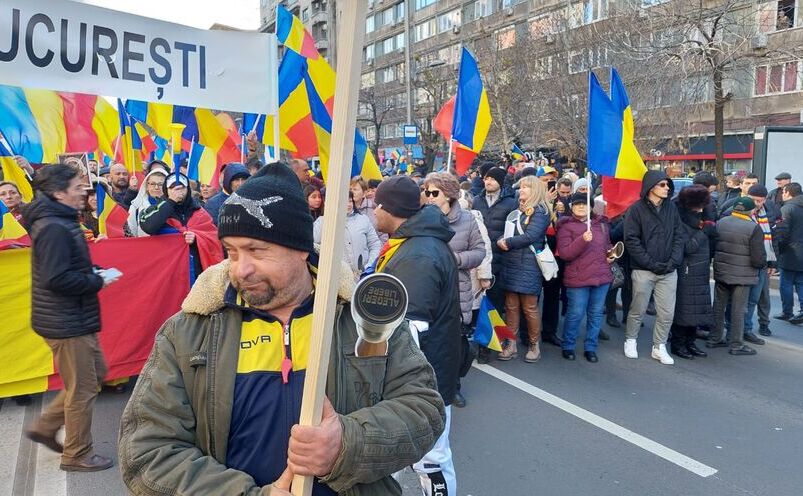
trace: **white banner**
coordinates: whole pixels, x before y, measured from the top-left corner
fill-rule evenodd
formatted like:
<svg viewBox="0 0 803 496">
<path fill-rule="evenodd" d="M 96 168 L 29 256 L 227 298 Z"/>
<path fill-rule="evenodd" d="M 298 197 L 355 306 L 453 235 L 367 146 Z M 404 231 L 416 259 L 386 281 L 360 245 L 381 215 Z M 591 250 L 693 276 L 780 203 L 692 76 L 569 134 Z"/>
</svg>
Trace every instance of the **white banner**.
<svg viewBox="0 0 803 496">
<path fill-rule="evenodd" d="M 277 40 L 274 34 L 203 30 L 65 0 L 0 0 L 0 84 L 67 91 L 241 112 L 276 114 L 278 90 Z"/>
</svg>

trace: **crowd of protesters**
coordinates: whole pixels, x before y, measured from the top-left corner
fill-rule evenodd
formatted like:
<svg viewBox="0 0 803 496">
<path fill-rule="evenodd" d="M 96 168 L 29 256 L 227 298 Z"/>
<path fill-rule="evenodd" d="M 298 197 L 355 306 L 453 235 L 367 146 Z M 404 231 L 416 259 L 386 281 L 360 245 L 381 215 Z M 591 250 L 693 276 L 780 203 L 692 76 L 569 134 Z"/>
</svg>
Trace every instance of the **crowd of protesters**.
<svg viewBox="0 0 803 496">
<path fill-rule="evenodd" d="M 643 316 L 653 314 L 651 358 L 670 366 L 675 358 L 703 358 L 715 348 L 727 348 L 730 355 L 752 355 L 771 333 L 771 318 L 803 325 L 803 309 L 794 307 L 794 294 L 803 299 L 803 191 L 787 172 L 778 175 L 772 192 L 755 175 L 727 176 L 724 191 L 718 194 L 719 179 L 707 171 L 694 174 L 692 183 L 677 192 L 675 182 L 663 171 L 649 170 L 643 178 L 640 197 L 624 213 L 608 218 L 604 189 L 568 164 L 497 160 L 477 163 L 461 178 L 451 171 L 425 173 L 422 167 L 395 168 L 386 164 L 383 181 L 352 178 L 348 195 L 344 261 L 354 281 L 371 272 L 386 272 L 399 278 L 408 289 L 410 303 L 407 318 L 416 344 L 432 366 L 445 411 L 443 429 L 429 452 L 414 466 L 426 488 L 443 484 L 451 495 L 457 485 L 449 445 L 451 406 L 466 407 L 461 385 L 474 358 L 483 363 L 521 359 L 530 364 L 540 361 L 543 342 L 559 347 L 562 358 L 575 361 L 580 339 L 585 360 L 598 363 L 598 341 L 612 339 L 612 332 L 620 328 L 624 356 L 638 359 L 637 339 L 650 331 Z M 34 296 L 68 302 L 72 290 L 94 295 L 109 281 L 93 274 L 85 246 L 75 245 L 81 267 L 64 269 L 83 274 L 83 278 L 37 293 L 36 274 L 57 270 L 44 261 L 55 230 L 74 238 L 79 231 L 85 240 L 102 241 L 94 191 L 99 183 L 128 214 L 125 236 L 138 237 L 180 232 L 190 249 L 193 281 L 207 268 L 200 245 L 223 237 L 221 224 L 226 206 L 248 204 L 240 190 L 266 175 L 265 168 L 284 167 L 303 210 L 292 214 L 310 225 L 310 242 L 321 244 L 327 211 L 325 185 L 304 160 L 266 165 L 251 157 L 246 164 L 230 163 L 222 169 L 218 185 L 201 185 L 159 160 L 148 163 L 139 182 L 121 163 L 99 169 L 97 162 L 73 173 L 62 166 L 55 177 L 44 168 L 35 176 L 36 200 L 24 206 L 18 186 L 0 180 L 0 201 L 31 232 L 34 243 Z M 65 352 L 58 340 L 77 337 L 57 334 L 47 302 L 34 301 L 34 328 L 48 340 L 63 371 L 78 367 L 64 385 L 89 408 L 106 367 L 101 358 L 87 371 L 74 364 L 79 352 L 93 357 L 98 343 L 82 337 L 83 347 Z M 97 471 L 110 466 L 110 460 L 95 455 L 85 433 L 87 416 L 79 424 L 69 396 L 53 407 L 27 433 L 34 440 L 61 451 L 54 437 L 57 418 L 81 431 L 65 440 L 62 469 Z M 483 294 L 499 311 L 517 339 L 506 340 L 498 354 L 472 341 Z M 100 331 L 96 305 L 85 309 L 82 323 L 74 327 L 83 337 Z M 782 308 L 774 316 L 770 307 L 769 280 L 779 274 Z"/>
</svg>

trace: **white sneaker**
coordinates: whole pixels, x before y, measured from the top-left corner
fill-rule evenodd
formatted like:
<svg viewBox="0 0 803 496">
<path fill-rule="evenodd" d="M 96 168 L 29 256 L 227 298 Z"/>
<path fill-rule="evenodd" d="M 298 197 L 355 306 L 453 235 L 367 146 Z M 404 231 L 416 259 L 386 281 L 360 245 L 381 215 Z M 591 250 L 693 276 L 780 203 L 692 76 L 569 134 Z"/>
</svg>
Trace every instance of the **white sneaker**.
<svg viewBox="0 0 803 496">
<path fill-rule="evenodd" d="M 638 358 L 637 343 L 636 339 L 626 339 L 624 343 L 624 353 L 627 358 L 636 359 Z"/>
<path fill-rule="evenodd" d="M 661 364 L 668 365 L 674 365 L 674 360 L 668 353 L 664 344 L 660 344 L 656 346 L 653 346 L 651 355 L 653 359 L 660 360 Z"/>
</svg>

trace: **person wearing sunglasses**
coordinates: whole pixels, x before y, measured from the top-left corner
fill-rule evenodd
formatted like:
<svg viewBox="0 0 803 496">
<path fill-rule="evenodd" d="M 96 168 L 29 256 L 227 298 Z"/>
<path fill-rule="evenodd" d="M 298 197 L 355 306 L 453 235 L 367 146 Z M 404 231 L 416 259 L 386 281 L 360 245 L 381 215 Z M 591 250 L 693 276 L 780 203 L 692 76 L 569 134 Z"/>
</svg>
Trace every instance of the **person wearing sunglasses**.
<svg viewBox="0 0 803 496">
<path fill-rule="evenodd" d="M 679 213 L 675 204 L 671 201 L 674 189 L 671 179 L 662 171 L 651 170 L 646 172 L 642 180 L 641 198 L 627 210 L 624 225 L 624 244 L 630 256 L 633 297 L 627 318 L 624 354 L 629 358 L 638 358 L 637 339 L 651 296 L 654 295 L 656 312 L 651 357 L 668 366 L 675 363 L 667 351 L 666 345 L 674 314 L 677 283 L 677 269 L 683 262 L 684 237 Z"/>
</svg>

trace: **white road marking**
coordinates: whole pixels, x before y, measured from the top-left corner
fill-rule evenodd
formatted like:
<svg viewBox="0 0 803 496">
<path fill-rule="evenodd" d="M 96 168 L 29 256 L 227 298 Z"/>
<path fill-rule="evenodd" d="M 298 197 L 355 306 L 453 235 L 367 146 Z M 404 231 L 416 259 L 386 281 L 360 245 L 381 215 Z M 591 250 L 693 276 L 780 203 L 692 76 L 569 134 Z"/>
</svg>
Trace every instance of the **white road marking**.
<svg viewBox="0 0 803 496">
<path fill-rule="evenodd" d="M 67 492 L 67 487 L 66 472 L 60 470 L 61 455 L 41 445 L 37 445 L 36 469 L 35 476 L 34 494 L 50 495 L 57 496 L 66 496 Z"/>
<path fill-rule="evenodd" d="M 0 494 L 7 495 L 12 494 L 14 483 L 16 467 L 16 461 L 18 457 L 23 426 L 25 407 L 16 405 L 12 399 L 4 399 L 0 408 L 0 460 L 5 460 L 0 465 Z"/>
<path fill-rule="evenodd" d="M 557 408 L 630 443 L 666 460 L 703 478 L 716 474 L 718 470 L 695 460 L 667 447 L 649 439 L 569 402 L 491 366 L 479 364 L 475 362 L 473 367 Z"/>
</svg>

